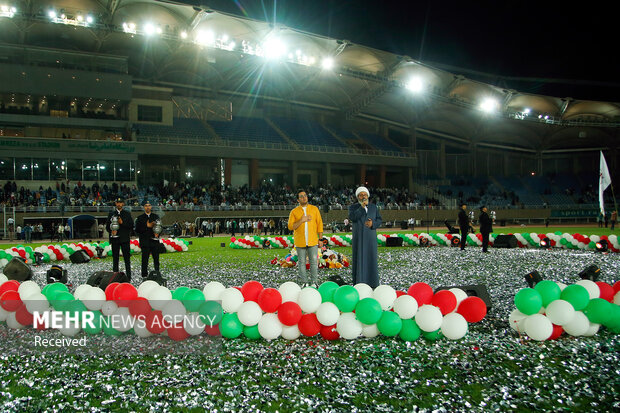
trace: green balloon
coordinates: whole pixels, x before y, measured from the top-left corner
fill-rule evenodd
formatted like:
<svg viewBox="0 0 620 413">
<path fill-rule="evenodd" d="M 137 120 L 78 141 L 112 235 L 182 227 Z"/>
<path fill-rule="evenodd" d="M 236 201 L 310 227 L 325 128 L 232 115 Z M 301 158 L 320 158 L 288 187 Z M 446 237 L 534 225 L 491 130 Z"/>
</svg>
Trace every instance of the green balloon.
<svg viewBox="0 0 620 413">
<path fill-rule="evenodd" d="M 201 304 L 198 311 L 202 318 L 203 323 L 208 326 L 214 326 L 218 324 L 222 321 L 223 315 L 223 311 L 222 307 L 220 303 L 216 301 L 206 301 Z"/>
<path fill-rule="evenodd" d="M 76 301 L 73 295 L 66 291 L 60 291 L 55 294 L 50 296 L 48 299 L 55 310 L 61 311 L 65 311 L 68 305 L 73 301 Z"/>
<path fill-rule="evenodd" d="M 261 338 L 261 336 L 258 329 L 258 323 L 257 325 L 251 326 L 244 326 L 243 330 L 243 334 L 248 338 L 252 340 L 257 340 Z"/>
<path fill-rule="evenodd" d="M 407 341 L 414 341 L 418 339 L 421 334 L 421 330 L 417 324 L 414 319 L 406 319 L 402 321 L 402 327 L 400 333 L 399 331 L 399 336 L 402 340 Z"/>
<path fill-rule="evenodd" d="M 87 309 L 83 302 L 79 300 L 75 300 L 71 301 L 68 301 L 64 306 L 63 312 L 68 313 L 73 317 L 74 317 L 76 313 L 79 317 L 82 313 L 82 312 L 87 311 Z"/>
<path fill-rule="evenodd" d="M 377 327 L 380 332 L 384 335 L 390 337 L 398 335 L 402 328 L 402 321 L 399 316 L 395 312 L 389 311 L 384 311 L 380 319 L 377 323 Z"/>
<path fill-rule="evenodd" d="M 43 253 L 43 262 L 47 263 L 50 262 L 50 257 L 48 253 Z"/>
<path fill-rule="evenodd" d="M 356 305 L 359 301 L 359 293 L 353 286 L 349 285 L 343 285 L 338 288 L 334 293 L 334 303 L 342 313 L 348 312 L 352 312 L 356 307 Z"/>
<path fill-rule="evenodd" d="M 100 311 L 88 311 L 88 313 L 92 313 L 93 317 L 92 326 L 88 323 L 84 323 L 84 327 L 83 330 L 88 334 L 94 335 L 100 333 L 103 328 L 102 323 L 103 321 L 103 317 Z"/>
<path fill-rule="evenodd" d="M 172 299 L 178 300 L 182 300 L 184 295 L 189 289 L 189 287 L 187 287 L 181 286 L 183 287 L 179 287 L 172 292 Z"/>
<path fill-rule="evenodd" d="M 101 320 L 103 330 L 105 335 L 114 336 L 118 336 L 122 334 L 123 333 L 117 330 L 112 326 L 113 324 L 111 318 L 108 316 L 104 317 L 102 317 L 102 322 Z"/>
<path fill-rule="evenodd" d="M 543 280 L 535 285 L 534 289 L 539 292 L 542 298 L 542 306 L 546 307 L 550 303 L 560 298 L 561 290 L 557 283 L 550 280 Z"/>
<path fill-rule="evenodd" d="M 205 302 L 205 298 L 203 292 L 197 289 L 188 289 L 183 296 L 182 301 L 184 305 L 188 312 L 194 312 L 198 311 L 201 305 Z"/>
<path fill-rule="evenodd" d="M 612 315 L 611 308 L 612 304 L 605 300 L 601 298 L 597 298 L 590 300 L 584 311 L 583 311 L 591 323 L 600 324 L 606 325 L 610 316 Z"/>
<path fill-rule="evenodd" d="M 431 332 L 422 332 L 422 336 L 427 340 L 431 341 L 435 341 L 440 339 L 443 338 L 443 334 L 441 333 L 441 329 L 438 329 L 438 330 Z"/>
<path fill-rule="evenodd" d="M 514 301 L 515 305 L 520 312 L 527 315 L 530 315 L 538 313 L 542 307 L 542 297 L 540 293 L 534 289 L 530 288 L 526 288 L 519 291 L 515 296 Z"/>
<path fill-rule="evenodd" d="M 371 325 L 377 323 L 380 319 L 383 313 L 382 308 L 380 304 L 377 300 L 373 298 L 368 297 L 359 301 L 356 306 L 355 309 L 356 318 L 363 324 Z"/>
<path fill-rule="evenodd" d="M 604 324 L 606 327 L 616 334 L 620 333 L 620 305 L 610 305 L 609 312 L 610 313 L 608 318 Z"/>
<path fill-rule="evenodd" d="M 330 281 L 328 281 L 323 283 L 319 286 L 318 290 L 321 295 L 323 303 L 328 302 L 333 302 L 333 297 L 335 292 L 339 287 L 337 283 Z"/>
<path fill-rule="evenodd" d="M 561 293 L 560 298 L 571 303 L 576 311 L 580 311 L 585 309 L 589 303 L 590 299 L 589 294 L 586 288 L 582 286 L 577 284 L 573 284 L 566 287 Z"/>
<path fill-rule="evenodd" d="M 243 324 L 240 322 L 236 313 L 230 313 L 224 315 L 220 324 L 220 331 L 223 337 L 228 338 L 237 338 L 242 334 L 243 330 Z"/>
<path fill-rule="evenodd" d="M 58 282 L 55 283 L 46 285 L 43 289 L 42 292 L 46 297 L 48 300 L 54 295 L 59 292 L 69 292 L 68 288 L 65 284 Z"/>
</svg>

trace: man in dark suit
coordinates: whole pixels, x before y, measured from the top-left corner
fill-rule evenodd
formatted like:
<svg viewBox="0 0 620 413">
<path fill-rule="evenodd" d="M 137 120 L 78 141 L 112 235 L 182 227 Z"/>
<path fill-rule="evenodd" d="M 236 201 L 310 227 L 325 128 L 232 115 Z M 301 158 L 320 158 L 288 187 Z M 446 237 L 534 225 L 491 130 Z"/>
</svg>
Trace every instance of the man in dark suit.
<svg viewBox="0 0 620 413">
<path fill-rule="evenodd" d="M 488 250 L 489 238 L 489 234 L 493 231 L 492 224 L 492 220 L 488 214 L 488 210 L 486 206 L 480 207 L 481 213 L 479 217 L 480 231 L 482 235 L 482 251 L 486 253 Z"/>
<path fill-rule="evenodd" d="M 139 241 L 142 255 L 141 268 L 141 274 L 144 281 L 148 276 L 148 265 L 149 255 L 152 254 L 155 271 L 159 272 L 159 233 L 155 233 L 154 229 L 157 221 L 160 219 L 158 215 L 152 212 L 152 207 L 149 201 L 145 201 L 143 205 L 144 209 L 144 213 L 137 218 L 135 230 L 139 237 Z"/>
<path fill-rule="evenodd" d="M 461 235 L 460 246 L 460 250 L 465 250 L 467 236 L 470 226 L 470 222 L 467 211 L 466 212 L 467 207 L 465 203 L 462 203 L 458 215 L 458 224 L 460 228 Z"/>
<path fill-rule="evenodd" d="M 106 225 L 106 229 L 110 235 L 109 240 L 113 257 L 113 272 L 119 272 L 119 254 L 122 249 L 127 278 L 131 279 L 130 239 L 130 234 L 133 229 L 133 220 L 131 214 L 128 210 L 123 209 L 124 205 L 124 200 L 118 197 L 115 201 L 115 209 L 109 213 Z M 110 227 L 114 222 L 118 224 L 118 229 L 114 230 Z"/>
</svg>

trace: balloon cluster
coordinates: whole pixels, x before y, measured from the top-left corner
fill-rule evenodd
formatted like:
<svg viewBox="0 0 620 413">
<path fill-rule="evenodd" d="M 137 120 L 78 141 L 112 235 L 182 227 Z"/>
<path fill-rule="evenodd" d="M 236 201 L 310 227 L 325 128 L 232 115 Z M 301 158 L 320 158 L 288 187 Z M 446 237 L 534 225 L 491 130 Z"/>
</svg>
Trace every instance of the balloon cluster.
<svg viewBox="0 0 620 413">
<path fill-rule="evenodd" d="M 33 312 L 60 311 L 65 315 L 93 320 L 92 324 L 64 326 L 59 330 L 65 335 L 74 336 L 83 329 L 87 334 L 96 334 L 102 331 L 111 336 L 130 331 L 141 337 L 164 333 L 174 340 L 181 340 L 193 335 L 206 334 L 234 338 L 243 335 L 247 338 L 272 340 L 281 337 L 288 340 L 319 335 L 328 340 L 379 336 L 398 337 L 407 341 L 415 341 L 421 336 L 429 340 L 436 340 L 443 337 L 453 340 L 461 339 L 468 332 L 468 324 L 480 321 L 486 316 L 487 307 L 479 297 L 469 297 L 460 289 L 441 290 L 435 293 L 427 283 L 415 283 L 406 292 L 395 290 L 386 284 L 373 289 L 365 284 L 339 286 L 332 282 L 324 282 L 318 289 L 310 287 L 302 288 L 294 282 L 286 282 L 278 288 L 265 288 L 257 281 L 248 281 L 241 287 L 226 287 L 218 282 L 209 282 L 203 290 L 180 287 L 173 291 L 152 281 L 146 281 L 137 288 L 127 283 L 112 283 L 104 291 L 96 287 L 81 285 L 71 294 L 66 285 L 60 283 L 48 284 L 42 289 L 31 280 L 21 283 L 0 278 L 0 321 L 6 321 L 8 327 L 16 329 L 34 324 Z M 110 321 L 116 317 L 127 321 L 116 325 Z"/>
<path fill-rule="evenodd" d="M 581 280 L 574 284 L 568 286 L 562 283 L 545 280 L 536 284 L 534 288 L 526 288 L 517 292 L 514 299 L 516 309 L 509 315 L 509 323 L 512 329 L 518 332 L 527 334 L 531 339 L 539 341 L 558 339 L 564 332 L 572 336 L 594 336 L 603 325 L 615 333 L 620 333 L 620 281 L 615 283 L 613 287 L 605 282 L 594 282 L 590 280 Z"/>
<path fill-rule="evenodd" d="M 519 247 L 537 247 L 541 246 L 541 241 L 548 237 L 549 241 L 549 247 L 569 249 L 590 250 L 596 250 L 596 243 L 603 240 L 607 241 L 609 250 L 615 252 L 620 252 L 620 246 L 617 235 L 594 235 L 586 236 L 578 233 L 572 234 L 558 232 L 545 234 L 527 233 L 518 233 L 514 234 L 517 239 Z"/>
<path fill-rule="evenodd" d="M 0 251 L 0 268 L 4 268 L 13 257 L 19 257 L 23 259 L 28 263 L 32 263 L 36 261 L 35 253 L 40 253 L 43 264 L 44 263 L 69 260 L 70 255 L 79 250 L 83 250 L 92 258 L 97 256 L 97 247 L 103 248 L 103 256 L 112 256 L 111 247 L 107 241 L 99 243 L 71 243 L 43 245 L 33 249 L 31 246 L 26 246 L 20 245 Z M 176 239 L 161 239 L 168 252 L 183 251 L 187 251 L 189 243 L 187 240 L 178 238 Z M 132 240 L 130 243 L 130 250 L 132 254 L 138 253 L 141 251 L 138 240 Z"/>
</svg>

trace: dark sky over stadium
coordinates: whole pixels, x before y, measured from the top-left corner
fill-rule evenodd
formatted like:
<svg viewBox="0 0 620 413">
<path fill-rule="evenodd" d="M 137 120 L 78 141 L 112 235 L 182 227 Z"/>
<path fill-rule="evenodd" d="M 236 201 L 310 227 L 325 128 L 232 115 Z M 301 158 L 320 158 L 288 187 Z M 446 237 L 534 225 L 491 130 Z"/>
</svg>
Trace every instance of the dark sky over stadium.
<svg viewBox="0 0 620 413">
<path fill-rule="evenodd" d="M 203 0 L 183 3 L 197 5 L 207 5 L 216 10 L 264 21 L 275 22 L 294 28 L 403 55 L 470 78 L 528 93 L 620 102 L 620 82 L 616 78 L 620 72 L 617 43 L 618 35 L 614 28 L 616 18 L 608 6 L 591 3 L 572 6 L 567 2 L 493 1 L 440 1 L 298 0 Z"/>
</svg>

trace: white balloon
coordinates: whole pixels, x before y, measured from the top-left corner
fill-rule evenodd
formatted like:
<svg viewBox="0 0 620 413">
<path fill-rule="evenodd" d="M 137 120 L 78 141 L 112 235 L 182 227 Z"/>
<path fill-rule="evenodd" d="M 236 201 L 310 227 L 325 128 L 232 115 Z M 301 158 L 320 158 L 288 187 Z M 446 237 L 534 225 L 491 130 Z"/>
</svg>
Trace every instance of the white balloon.
<svg viewBox="0 0 620 413">
<path fill-rule="evenodd" d="M 0 306 L 0 322 L 6 321 L 10 313 L 11 312 L 9 312 Z"/>
<path fill-rule="evenodd" d="M 372 298 L 374 298 L 380 303 L 383 310 L 387 311 L 391 310 L 394 303 L 397 297 L 395 290 L 391 286 L 385 285 L 377 286 L 373 292 Z"/>
<path fill-rule="evenodd" d="M 340 311 L 334 303 L 329 302 L 325 302 L 320 305 L 316 311 L 317 318 L 319 323 L 325 326 L 330 326 L 337 323 L 338 319 L 340 315 Z"/>
<path fill-rule="evenodd" d="M 550 321 L 554 324 L 558 325 L 563 326 L 572 321 L 575 316 L 575 311 L 573 306 L 569 302 L 564 300 L 559 299 L 553 301 L 547 306 L 546 310 L 546 314 Z"/>
<path fill-rule="evenodd" d="M 600 324 L 590 323 L 588 330 L 587 332 L 582 335 L 585 336 L 590 337 L 595 335 L 598 331 L 600 327 Z"/>
<path fill-rule="evenodd" d="M 247 301 L 242 304 L 237 311 L 237 315 L 240 322 L 245 326 L 253 326 L 257 324 L 260 320 L 263 314 L 259 304 L 253 301 Z"/>
<path fill-rule="evenodd" d="M 509 324 L 512 329 L 520 333 L 524 333 L 524 324 L 525 320 L 527 317 L 527 315 L 520 312 L 520 311 L 516 309 L 511 312 L 511 313 L 509 317 Z"/>
<path fill-rule="evenodd" d="M 79 299 L 81 300 L 86 293 L 93 287 L 87 284 L 82 284 L 76 288 L 73 295 L 74 295 L 75 299 Z"/>
<path fill-rule="evenodd" d="M 359 283 L 354 286 L 354 288 L 358 291 L 359 297 L 360 301 L 361 300 L 365 298 L 372 297 L 373 291 L 372 287 L 371 287 L 367 284 L 363 283 Z"/>
<path fill-rule="evenodd" d="M 415 298 L 407 294 L 405 294 L 397 298 L 394 302 L 394 311 L 398 314 L 401 319 L 409 319 L 413 318 L 416 314 L 418 310 L 418 304 Z"/>
<path fill-rule="evenodd" d="M 134 327 L 135 322 L 135 318 L 130 314 L 128 307 L 119 307 L 114 313 L 111 318 L 112 322 L 112 327 L 120 332 L 126 332 L 130 330 Z"/>
<path fill-rule="evenodd" d="M 162 315 L 164 320 L 166 324 L 175 326 L 183 321 L 183 317 L 187 314 L 187 312 L 183 304 L 180 300 L 172 299 L 163 307 L 162 311 Z"/>
<path fill-rule="evenodd" d="M 526 318 L 524 325 L 526 334 L 532 339 L 538 341 L 542 341 L 546 340 L 550 337 L 553 332 L 553 326 L 550 320 L 545 316 L 541 314 L 534 314 Z"/>
<path fill-rule="evenodd" d="M 41 288 L 34 281 L 28 280 L 21 283 L 18 288 L 18 292 L 21 298 L 24 299 L 23 298 L 35 293 L 39 293 L 41 292 Z"/>
<path fill-rule="evenodd" d="M 82 294 L 83 296 L 81 300 L 87 308 L 92 311 L 97 311 L 101 310 L 106 300 L 105 292 L 101 289 L 97 287 L 92 287 Z"/>
<path fill-rule="evenodd" d="M 288 326 L 284 326 L 283 324 L 281 334 L 282 338 L 286 339 L 287 340 L 295 340 L 300 337 L 301 333 L 298 327 L 298 325 Z"/>
<path fill-rule="evenodd" d="M 431 305 L 422 305 L 418 310 L 415 317 L 415 321 L 422 331 L 431 332 L 438 330 L 441 326 L 443 318 L 442 314 L 439 308 Z"/>
<path fill-rule="evenodd" d="M 138 296 L 143 297 L 149 299 L 149 292 L 160 286 L 159 285 L 158 283 L 152 280 L 147 280 L 142 283 L 139 286 L 137 292 L 138 290 Z"/>
<path fill-rule="evenodd" d="M 230 287 L 221 292 L 220 297 L 217 299 L 221 300 L 223 310 L 228 313 L 233 313 L 238 311 L 239 307 L 243 304 L 244 300 L 242 293 L 237 289 L 233 287 Z"/>
<path fill-rule="evenodd" d="M 362 325 L 362 334 L 364 337 L 371 338 L 377 337 L 380 333 L 376 324 L 369 325 L 363 324 Z"/>
<path fill-rule="evenodd" d="M 28 312 L 32 314 L 36 311 L 37 312 L 42 313 L 46 311 L 51 307 L 47 299 L 43 294 L 39 292 L 40 293 L 35 293 L 30 295 L 23 299 L 25 305 Z"/>
<path fill-rule="evenodd" d="M 202 318 L 198 312 L 193 312 L 186 315 L 183 320 L 183 326 L 185 330 L 189 335 L 194 336 L 199 335 L 205 331 L 206 325 Z"/>
<path fill-rule="evenodd" d="M 318 290 L 314 288 L 310 287 L 306 287 L 300 291 L 298 298 L 298 303 L 303 312 L 304 313 L 308 314 L 316 312 L 322 302 L 322 297 Z"/>
<path fill-rule="evenodd" d="M 362 323 L 357 320 L 354 313 L 349 312 L 341 314 L 337 321 L 336 329 L 342 338 L 350 340 L 358 338 L 362 333 L 363 328 Z"/>
<path fill-rule="evenodd" d="M 215 281 L 207 283 L 203 289 L 203 293 L 205 296 L 205 300 L 215 301 L 219 300 L 222 293 L 226 288 L 222 283 Z"/>
<path fill-rule="evenodd" d="M 455 296 L 457 300 L 457 308 L 459 303 L 468 297 L 467 293 L 463 290 L 459 288 L 450 288 L 449 291 L 453 293 Z"/>
<path fill-rule="evenodd" d="M 562 326 L 564 330 L 568 334 L 574 336 L 581 336 L 587 333 L 590 327 L 590 323 L 587 317 L 584 313 L 580 311 L 576 311 L 573 319 L 568 323 Z"/>
<path fill-rule="evenodd" d="M 150 305 L 156 310 L 162 310 L 172 298 L 172 294 L 170 290 L 166 287 L 162 286 L 158 286 L 149 291 L 149 295 L 148 300 Z"/>
<path fill-rule="evenodd" d="M 600 298 L 600 289 L 597 284 L 593 281 L 589 280 L 580 280 L 575 284 L 583 286 L 588 291 L 590 298 L 591 299 Z"/>
<path fill-rule="evenodd" d="M 619 291 L 614 295 L 613 302 L 614 304 L 619 305 L 620 305 L 620 291 Z"/>
<path fill-rule="evenodd" d="M 105 316 L 109 316 L 115 313 L 118 308 L 116 302 L 112 301 L 105 301 L 101 307 L 100 309 L 103 315 Z"/>
<path fill-rule="evenodd" d="M 282 297 L 282 302 L 291 301 L 297 303 L 299 295 L 301 291 L 301 287 L 296 283 L 290 281 L 284 283 L 280 286 L 278 290 Z"/>
<path fill-rule="evenodd" d="M 561 291 L 565 289 L 567 286 L 567 285 L 563 283 L 558 281 L 558 282 L 555 283 L 559 286 Z"/>
<path fill-rule="evenodd" d="M 3 273 L 0 273 L 0 285 L 9 280 L 8 279 Z M 1 259 L 3 260 L 0 260 L 0 267 L 5 267 L 8 262 L 9 261 L 5 259 Z M 3 264 L 5 265 L 2 265 L 2 261 L 6 261 L 7 262 Z"/>
<path fill-rule="evenodd" d="M 16 312 L 8 312 L 7 310 L 6 319 L 5 317 L 6 322 L 6 326 L 9 328 L 15 329 L 17 330 L 25 327 L 19 323 L 15 317 Z M 0 306 L 0 310 L 4 311 L 5 310 L 1 307 Z"/>
<path fill-rule="evenodd" d="M 267 313 L 262 316 L 258 324 L 258 330 L 260 335 L 266 340 L 271 340 L 275 339 L 281 335 L 282 331 L 282 325 L 278 318 L 276 314 L 272 313 Z"/>
<path fill-rule="evenodd" d="M 450 313 L 443 318 L 441 326 L 441 330 L 443 335 L 447 338 L 452 340 L 456 340 L 460 339 L 465 336 L 468 330 L 468 324 L 464 317 L 460 314 L 456 313 Z"/>
<path fill-rule="evenodd" d="M 135 323 L 133 328 L 135 333 L 138 337 L 145 338 L 149 337 L 153 335 L 146 327 L 146 323 L 143 321 L 139 321 L 139 320 Z"/>
<path fill-rule="evenodd" d="M 79 320 L 77 323 L 71 322 L 67 323 L 69 324 L 64 324 L 66 323 L 66 319 L 64 316 L 61 324 L 61 328 L 58 329 L 61 333 L 62 334 L 66 336 L 72 337 L 78 334 L 81 330 L 81 326 Z"/>
</svg>

